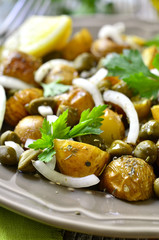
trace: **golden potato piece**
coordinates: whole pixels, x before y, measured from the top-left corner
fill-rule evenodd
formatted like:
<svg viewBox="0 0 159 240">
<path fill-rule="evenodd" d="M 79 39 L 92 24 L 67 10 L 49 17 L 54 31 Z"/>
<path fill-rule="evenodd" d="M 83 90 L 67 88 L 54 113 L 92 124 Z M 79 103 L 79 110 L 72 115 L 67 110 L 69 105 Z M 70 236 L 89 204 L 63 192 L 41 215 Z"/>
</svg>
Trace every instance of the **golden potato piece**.
<svg viewBox="0 0 159 240">
<path fill-rule="evenodd" d="M 57 107 L 61 104 L 72 107 L 73 108 L 77 109 L 78 113 L 79 118 L 81 114 L 84 110 L 85 110 L 89 108 L 91 110 L 94 106 L 94 102 L 92 97 L 90 93 L 89 93 L 85 90 L 81 88 L 73 88 L 67 93 L 57 96 L 54 98 L 57 103 Z"/>
<path fill-rule="evenodd" d="M 25 53 L 21 52 L 12 52 L 4 62 L 3 68 L 3 75 L 5 75 L 17 78 L 25 82 L 30 84 L 37 85 L 37 84 L 34 80 L 34 73 L 41 65 L 41 60 L 34 57 Z"/>
<path fill-rule="evenodd" d="M 42 116 L 38 116 L 34 115 L 36 116 L 27 116 L 20 121 L 15 128 L 14 132 L 18 135 L 22 143 L 25 144 L 26 141 L 29 137 L 29 139 L 33 139 L 35 140 L 41 138 L 41 135 L 40 128 L 42 128 L 42 126 L 44 118 Z"/>
<path fill-rule="evenodd" d="M 44 82 L 47 83 L 49 83 L 59 80 L 60 83 L 67 85 L 72 85 L 72 80 L 78 76 L 78 72 L 73 67 L 62 64 L 60 64 L 55 66 L 54 66 L 52 70 L 50 71 L 46 77 Z"/>
<path fill-rule="evenodd" d="M 105 151 L 103 151 L 96 147 L 92 145 L 84 143 L 74 141 L 70 140 L 63 140 L 55 139 L 54 142 L 54 147 L 56 151 L 56 153 L 57 165 L 61 173 L 74 177 L 81 177 L 86 176 L 92 174 L 94 174 L 98 176 L 100 174 L 104 167 L 108 162 L 109 158 L 109 154 Z"/>
<path fill-rule="evenodd" d="M 104 119 L 100 128 L 103 132 L 99 135 L 105 140 L 106 145 L 110 146 L 113 141 L 116 140 L 120 140 L 124 138 L 125 134 L 125 130 L 124 125 L 121 119 L 120 115 L 119 115 L 115 112 L 107 108 L 105 111 L 104 117 L 103 115 L 102 118 Z"/>
<path fill-rule="evenodd" d="M 145 200 L 151 198 L 153 195 L 153 185 L 155 178 L 154 171 L 153 173 L 153 168 L 147 163 L 144 160 L 130 156 L 123 156 L 119 158 L 115 160 L 114 160 L 107 166 L 102 175 L 100 185 L 100 189 L 103 190 L 105 189 L 110 193 L 116 197 L 120 199 L 123 199 L 128 201 L 132 201 Z"/>
<path fill-rule="evenodd" d="M 149 99 L 144 98 L 138 99 L 133 98 L 131 99 L 137 112 L 139 119 L 141 120 L 145 118 L 149 115 L 151 106 L 151 100 Z"/>
<path fill-rule="evenodd" d="M 32 100 L 43 96 L 43 92 L 41 89 L 35 88 L 29 88 L 31 89 L 27 89 L 21 90 L 17 92 L 11 97 L 7 100 L 6 106 L 5 119 L 6 122 L 11 125 L 14 126 L 23 118 L 28 115 L 28 112 L 26 110 L 25 105 L 29 103 Z"/>
<path fill-rule="evenodd" d="M 90 49 L 92 42 L 92 37 L 90 33 L 87 29 L 83 28 L 73 36 L 73 37 L 68 43 L 62 51 L 63 58 L 70 60 L 74 60 L 79 54 L 90 51 Z"/>
<path fill-rule="evenodd" d="M 152 115 L 154 120 L 159 120 L 159 105 L 155 105 L 152 107 L 151 108 Z"/>
<path fill-rule="evenodd" d="M 102 38 L 100 39 L 96 39 L 98 40 L 94 41 L 91 47 L 91 52 L 93 56 L 97 59 L 99 59 L 106 56 L 108 54 L 114 52 L 118 53 L 122 53 L 124 48 L 125 49 L 130 48 L 128 45 L 119 45 L 111 40 L 110 39 Z"/>
<path fill-rule="evenodd" d="M 158 52 L 157 48 L 154 46 L 150 46 L 152 47 L 145 48 L 143 52 L 142 53 L 142 57 L 145 64 L 149 69 L 153 69 L 154 68 L 152 64 L 153 60 L 155 56 Z"/>
</svg>

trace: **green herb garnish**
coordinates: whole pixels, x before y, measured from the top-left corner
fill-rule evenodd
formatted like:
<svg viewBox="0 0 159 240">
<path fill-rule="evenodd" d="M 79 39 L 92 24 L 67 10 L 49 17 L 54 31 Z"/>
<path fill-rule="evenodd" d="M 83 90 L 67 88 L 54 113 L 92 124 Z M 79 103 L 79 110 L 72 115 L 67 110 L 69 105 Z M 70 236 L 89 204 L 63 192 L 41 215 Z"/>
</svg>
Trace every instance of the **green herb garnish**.
<svg viewBox="0 0 159 240">
<path fill-rule="evenodd" d="M 44 91 L 44 97 L 55 96 L 65 92 L 69 90 L 71 86 L 69 85 L 60 84 L 59 81 L 60 80 L 56 81 L 55 81 L 51 83 L 47 84 L 42 83 L 41 86 L 43 87 Z"/>
<path fill-rule="evenodd" d="M 117 76 L 128 84 L 129 88 L 133 90 L 134 94 L 140 94 L 141 97 L 145 97 L 148 98 L 152 97 L 157 98 L 157 96 L 159 89 L 159 77 L 156 75 L 151 73 L 150 71 L 144 63 L 141 56 L 140 52 L 137 50 L 125 50 L 124 49 L 123 54 L 119 54 L 113 53 L 115 54 L 108 55 L 104 61 L 104 65 L 108 70 L 108 75 L 111 76 Z M 154 59 L 153 64 L 155 68 L 159 69 L 159 62 L 158 64 L 159 55 L 157 53 Z"/>
<path fill-rule="evenodd" d="M 89 134 L 99 134 L 103 131 L 100 128 L 102 120 L 104 119 L 100 116 L 104 116 L 104 110 L 105 110 L 107 106 L 106 105 L 102 105 L 102 106 L 95 107 L 90 111 L 89 109 L 82 112 L 80 120 L 78 124 L 76 125 L 71 129 L 67 124 L 68 110 L 62 113 L 59 117 L 55 122 L 50 124 L 45 118 L 41 129 L 40 130 L 42 135 L 41 139 L 36 140 L 36 141 L 29 145 L 29 147 L 34 149 L 36 150 L 40 149 L 44 150 L 38 157 L 38 159 L 45 162 L 49 162 L 52 158 L 55 153 L 53 140 L 56 139 L 67 139 Z"/>
</svg>

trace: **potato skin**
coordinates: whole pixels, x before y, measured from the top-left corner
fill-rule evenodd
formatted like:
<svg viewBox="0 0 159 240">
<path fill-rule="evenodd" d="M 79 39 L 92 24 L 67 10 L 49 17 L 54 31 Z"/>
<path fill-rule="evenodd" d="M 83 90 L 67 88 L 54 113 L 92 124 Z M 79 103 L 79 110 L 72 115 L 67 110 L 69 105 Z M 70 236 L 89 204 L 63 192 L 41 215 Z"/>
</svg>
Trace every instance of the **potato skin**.
<svg viewBox="0 0 159 240">
<path fill-rule="evenodd" d="M 25 143 L 28 138 L 36 140 L 37 139 L 41 138 L 41 135 L 40 128 L 42 128 L 42 126 L 44 118 L 42 116 L 38 116 L 34 115 L 36 116 L 27 116 L 20 121 L 15 128 L 14 132 L 18 135 L 22 143 L 25 144 Z"/>
<path fill-rule="evenodd" d="M 113 141 L 116 140 L 120 140 L 124 138 L 125 134 L 125 130 L 124 125 L 121 119 L 120 115 L 119 115 L 115 112 L 107 108 L 105 111 L 104 116 L 102 116 L 103 119 L 102 124 L 100 128 L 103 132 L 100 135 L 100 137 L 104 139 L 105 142 L 109 147 Z"/>
<path fill-rule="evenodd" d="M 106 189 L 106 190 L 117 198 L 129 201 L 134 201 L 145 200 L 151 198 L 153 195 L 153 185 L 155 178 L 154 171 L 153 173 L 153 168 L 143 160 L 139 158 L 137 158 L 130 156 L 123 156 L 113 161 L 108 164 L 108 165 L 105 169 L 101 177 L 100 188 L 102 190 Z"/>
<path fill-rule="evenodd" d="M 111 40 L 106 38 L 102 38 L 100 39 L 96 39 L 98 40 L 94 41 L 91 47 L 91 52 L 93 56 L 97 59 L 99 59 L 106 56 L 108 54 L 114 52 L 118 53 L 122 53 L 124 48 L 125 49 L 130 48 L 128 45 L 119 45 Z"/>
<path fill-rule="evenodd" d="M 109 154 L 105 151 L 103 151 L 96 147 L 88 144 L 83 143 L 70 140 L 65 140 L 55 139 L 54 142 L 54 147 L 56 151 L 56 153 L 57 165 L 61 173 L 74 177 L 83 177 L 92 174 L 99 176 L 105 165 L 108 163 L 109 159 Z"/>
<path fill-rule="evenodd" d="M 9 57 L 4 61 L 3 70 L 3 74 L 9 76 L 17 78 L 27 83 L 31 84 L 35 84 L 37 85 L 34 80 L 34 73 L 41 65 L 41 60 L 34 57 L 25 53 L 18 51 L 20 52 L 15 52 L 17 51 L 10 53 Z"/>
<path fill-rule="evenodd" d="M 91 45 L 93 40 L 91 35 L 89 31 L 87 29 L 83 28 L 72 37 L 72 38 L 64 48 L 62 51 L 62 57 L 68 60 L 74 60 L 77 56 L 81 54 L 81 53 L 88 52 L 90 51 Z"/>
<path fill-rule="evenodd" d="M 57 103 L 57 109 L 60 104 L 64 105 L 69 106 L 78 110 L 78 114 L 80 118 L 81 113 L 85 110 L 89 108 L 91 110 L 94 106 L 94 102 L 92 96 L 85 90 L 81 88 L 72 88 L 68 93 L 62 94 L 58 96 L 54 96 L 56 97 L 54 98 Z"/>
<path fill-rule="evenodd" d="M 32 100 L 43 96 L 43 92 L 41 89 L 35 88 L 29 88 L 31 89 L 27 89 L 21 90 L 17 92 L 11 97 L 7 100 L 6 107 L 5 117 L 5 121 L 12 126 L 16 126 L 17 123 L 23 118 L 28 115 L 28 113 L 25 107 L 25 105 L 31 101 Z"/>
<path fill-rule="evenodd" d="M 59 80 L 60 83 L 67 85 L 72 85 L 72 80 L 77 77 L 78 77 L 78 73 L 75 68 L 62 64 L 61 64 L 54 66 L 50 71 L 46 77 L 44 81 L 45 83 L 49 83 Z"/>
</svg>

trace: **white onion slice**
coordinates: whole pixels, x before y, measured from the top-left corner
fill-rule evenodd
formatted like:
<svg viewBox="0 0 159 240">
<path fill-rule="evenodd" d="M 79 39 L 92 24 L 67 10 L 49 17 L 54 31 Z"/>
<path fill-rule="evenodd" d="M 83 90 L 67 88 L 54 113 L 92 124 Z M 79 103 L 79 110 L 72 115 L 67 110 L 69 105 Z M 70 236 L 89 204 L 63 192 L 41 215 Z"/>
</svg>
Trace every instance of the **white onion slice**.
<svg viewBox="0 0 159 240">
<path fill-rule="evenodd" d="M 129 129 L 127 138 L 127 142 L 133 144 L 135 144 L 137 140 L 139 133 L 139 123 L 138 116 L 133 104 L 128 97 L 121 93 L 115 91 L 109 90 L 104 92 L 103 97 L 105 101 L 113 103 L 121 107 L 126 114 L 129 120 Z"/>
<path fill-rule="evenodd" d="M 121 35 L 125 30 L 125 26 L 124 23 L 117 23 L 119 24 L 109 25 L 105 25 L 100 29 L 98 34 L 98 38 L 110 38 L 118 44 L 124 44 L 124 42 Z"/>
<path fill-rule="evenodd" d="M 0 84 L 4 87 L 10 89 L 21 89 L 32 88 L 34 87 L 30 84 L 28 84 L 18 79 L 13 77 L 6 76 L 2 75 L 4 76 L 0 76 Z"/>
<path fill-rule="evenodd" d="M 43 82 L 42 81 L 50 70 L 55 66 L 59 64 L 61 64 L 69 66 L 73 66 L 73 62 L 62 59 L 54 59 L 52 60 L 51 60 L 43 64 L 35 73 L 35 81 L 39 83 L 39 82 Z"/>
<path fill-rule="evenodd" d="M 50 161 L 46 163 L 47 167 L 51 168 L 50 169 L 50 170 L 54 170 L 56 165 L 56 156 L 54 155 L 51 161 Z"/>
<path fill-rule="evenodd" d="M 37 140 L 31 139 L 28 138 L 25 143 L 24 147 L 26 148 L 30 148 L 28 146 L 34 142 L 35 141 Z"/>
<path fill-rule="evenodd" d="M 104 104 L 101 93 L 100 92 L 96 86 L 94 85 L 96 84 L 94 84 L 89 81 L 82 78 L 78 78 L 74 79 L 72 83 L 74 83 L 72 84 L 78 87 L 80 87 L 84 89 L 91 94 L 95 104 L 95 106 L 103 105 Z"/>
<path fill-rule="evenodd" d="M 38 111 L 42 116 L 46 117 L 48 115 L 53 115 L 53 111 L 51 107 L 49 106 L 44 106 L 42 105 L 38 107 Z"/>
<path fill-rule="evenodd" d="M 4 119 L 6 104 L 6 96 L 5 91 L 3 87 L 3 86 L 0 85 L 0 100 L 1 98 L 0 105 L 0 130 L 1 130 Z"/>
<path fill-rule="evenodd" d="M 151 69 L 150 72 L 158 76 L 159 76 L 159 70 L 157 69 Z"/>
<path fill-rule="evenodd" d="M 90 79 L 89 77 L 89 80 L 90 82 L 96 84 L 94 85 L 98 85 L 99 82 L 107 76 L 108 72 L 109 71 L 104 68 L 99 69 Z"/>
<path fill-rule="evenodd" d="M 18 144 L 12 141 L 5 141 L 5 145 L 8 146 L 9 146 L 15 149 L 17 157 L 17 159 L 18 161 L 20 156 L 24 151 L 24 149 Z"/>
<path fill-rule="evenodd" d="M 50 124 L 55 122 L 58 118 L 58 116 L 54 115 L 48 115 L 46 119 L 47 119 L 47 122 L 48 120 Z"/>
<path fill-rule="evenodd" d="M 33 166 L 45 177 L 51 181 L 55 183 L 60 184 L 60 185 L 74 188 L 78 188 L 89 187 L 98 184 L 100 180 L 99 180 L 98 176 L 97 178 L 94 174 L 89 175 L 85 177 L 71 177 L 60 173 L 54 170 L 51 170 L 45 163 L 38 160 L 33 162 Z"/>
</svg>

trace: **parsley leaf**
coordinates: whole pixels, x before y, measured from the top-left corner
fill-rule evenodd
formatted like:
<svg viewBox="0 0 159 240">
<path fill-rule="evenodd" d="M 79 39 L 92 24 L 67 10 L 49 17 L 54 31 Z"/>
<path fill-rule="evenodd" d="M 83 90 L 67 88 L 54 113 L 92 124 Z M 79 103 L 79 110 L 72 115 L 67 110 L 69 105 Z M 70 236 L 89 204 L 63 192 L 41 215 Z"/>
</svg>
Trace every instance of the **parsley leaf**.
<svg viewBox="0 0 159 240">
<path fill-rule="evenodd" d="M 105 105 L 101 105 L 103 106 L 94 107 L 91 112 L 89 109 L 82 112 L 80 120 L 79 123 L 76 125 L 71 129 L 67 125 L 68 110 L 62 113 L 59 117 L 55 122 L 50 124 L 48 121 L 44 120 L 42 128 L 40 130 L 42 134 L 42 137 L 31 144 L 28 146 L 31 148 L 36 149 L 34 150 L 40 149 L 44 150 L 38 157 L 40 161 L 48 162 L 50 161 L 55 153 L 53 140 L 56 139 L 67 139 L 88 134 L 99 134 L 103 131 L 100 130 L 101 123 L 103 119 L 102 117 L 107 106 Z"/>
<path fill-rule="evenodd" d="M 158 69 L 159 71 L 159 54 L 156 54 L 152 64 L 153 64 L 154 68 Z"/>
<path fill-rule="evenodd" d="M 44 97 L 55 96 L 65 92 L 69 90 L 71 86 L 70 85 L 66 85 L 58 83 L 60 81 L 54 81 L 54 82 L 47 84 L 41 83 L 42 88 L 43 86 L 44 92 Z"/>
<path fill-rule="evenodd" d="M 145 43 L 146 46 L 150 46 L 155 45 L 157 47 L 159 47 L 159 34 L 156 35 L 156 36 L 149 40 Z"/>
<path fill-rule="evenodd" d="M 134 94 L 140 94 L 141 97 L 145 97 L 149 98 L 152 97 L 157 98 L 157 96 L 159 89 L 159 77 L 156 75 L 151 73 L 149 69 L 145 65 L 142 59 L 140 52 L 137 50 L 125 50 L 124 49 L 123 54 L 114 54 L 108 55 L 104 61 L 104 65 L 108 70 L 108 75 L 111 76 L 119 76 L 119 78 L 126 82 L 130 88 L 134 91 Z M 159 55 L 158 53 L 154 59 L 154 61 L 155 67 L 159 67 L 158 61 Z"/>
<path fill-rule="evenodd" d="M 59 138 L 60 139 L 65 139 L 69 138 L 69 135 L 70 127 L 67 126 L 68 108 L 67 110 L 62 113 L 54 123 L 52 123 L 53 135 L 53 139 Z"/>
<path fill-rule="evenodd" d="M 38 155 L 38 159 L 41 161 L 48 162 L 52 160 L 54 154 L 56 153 L 54 149 L 52 148 L 47 148 L 47 149 L 42 152 L 42 153 Z"/>
</svg>

